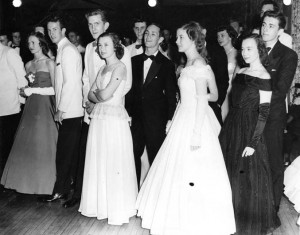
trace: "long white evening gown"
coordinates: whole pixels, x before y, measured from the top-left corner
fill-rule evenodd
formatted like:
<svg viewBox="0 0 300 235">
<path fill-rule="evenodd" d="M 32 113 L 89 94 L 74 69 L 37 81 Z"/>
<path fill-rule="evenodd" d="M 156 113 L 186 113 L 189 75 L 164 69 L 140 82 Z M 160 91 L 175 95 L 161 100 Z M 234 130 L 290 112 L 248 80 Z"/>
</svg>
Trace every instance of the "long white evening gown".
<svg viewBox="0 0 300 235">
<path fill-rule="evenodd" d="M 88 136 L 85 162 L 83 186 L 79 211 L 84 215 L 90 217 L 97 217 L 99 220 L 108 218 L 108 224 L 119 225 L 129 222 L 129 218 L 136 215 L 135 203 L 138 191 L 131 133 L 128 121 L 129 117 L 123 105 L 124 91 L 126 80 L 122 80 L 119 86 L 114 93 L 112 98 L 105 102 L 97 103 L 94 108 L 91 114 L 91 119 Z M 104 67 L 102 67 L 99 72 L 96 80 L 91 90 L 100 89 L 105 89 L 111 78 L 112 72 L 108 72 L 102 76 L 102 71 Z"/>
<path fill-rule="evenodd" d="M 208 105 L 207 96 L 207 80 L 213 79 L 213 73 L 211 69 L 208 65 L 199 67 L 193 65 L 183 69 L 179 81 L 181 100 L 173 118 L 171 128 L 152 165 L 138 196 L 136 207 L 138 210 L 138 216 L 142 216 L 142 227 L 150 230 L 151 234 L 160 235 L 227 235 L 235 233 L 235 223 L 230 184 L 227 173 L 218 137 L 220 126 L 212 110 Z M 203 124 L 201 130 L 201 148 L 195 151 L 191 151 L 190 146 L 195 122 L 201 119 L 196 113 L 196 107 L 200 97 L 205 99 L 204 105 L 201 115 L 203 119 Z M 203 85 L 202 90 L 203 94 L 196 94 L 195 79 L 199 79 Z"/>
</svg>

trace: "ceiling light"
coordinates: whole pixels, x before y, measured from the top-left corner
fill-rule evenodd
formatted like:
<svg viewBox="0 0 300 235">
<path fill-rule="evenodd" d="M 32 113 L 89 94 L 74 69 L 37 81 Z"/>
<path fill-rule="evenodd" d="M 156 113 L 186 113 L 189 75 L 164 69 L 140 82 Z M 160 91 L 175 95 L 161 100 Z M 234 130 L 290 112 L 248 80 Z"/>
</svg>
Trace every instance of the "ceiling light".
<svg viewBox="0 0 300 235">
<path fill-rule="evenodd" d="M 292 0 L 283 0 L 284 5 L 288 5 L 286 6 L 291 5 Z"/>
<path fill-rule="evenodd" d="M 12 3 L 14 7 L 20 7 L 22 5 L 22 1 L 20 0 L 13 0 L 13 3 Z"/>
<path fill-rule="evenodd" d="M 157 0 L 148 0 L 148 5 L 151 7 L 155 7 L 157 3 Z"/>
</svg>

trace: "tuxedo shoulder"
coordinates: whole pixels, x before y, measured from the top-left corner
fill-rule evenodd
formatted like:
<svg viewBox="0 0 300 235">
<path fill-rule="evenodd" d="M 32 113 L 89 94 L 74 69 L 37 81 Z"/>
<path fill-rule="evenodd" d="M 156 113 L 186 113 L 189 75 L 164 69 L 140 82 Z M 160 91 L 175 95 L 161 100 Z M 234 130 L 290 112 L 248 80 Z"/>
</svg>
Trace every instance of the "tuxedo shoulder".
<svg viewBox="0 0 300 235">
<path fill-rule="evenodd" d="M 136 55 L 131 58 L 132 62 L 138 61 L 143 59 L 143 54 L 138 54 L 140 55 Z"/>
<path fill-rule="evenodd" d="M 296 52 L 292 49 L 284 45 L 282 45 L 283 49 L 285 55 L 291 59 L 298 59 L 298 56 Z"/>
</svg>

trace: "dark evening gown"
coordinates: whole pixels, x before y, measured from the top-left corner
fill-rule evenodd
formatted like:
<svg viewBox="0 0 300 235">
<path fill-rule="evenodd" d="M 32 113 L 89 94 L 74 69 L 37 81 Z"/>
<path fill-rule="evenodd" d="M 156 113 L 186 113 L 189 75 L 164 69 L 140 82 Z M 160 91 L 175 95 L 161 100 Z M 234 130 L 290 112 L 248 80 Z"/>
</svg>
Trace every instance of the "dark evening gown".
<svg viewBox="0 0 300 235">
<path fill-rule="evenodd" d="M 55 103 L 55 96 L 33 94 L 26 100 L 26 102 L 23 113 L 16 135 L 14 143 L 7 162 L 1 179 L 1 184 L 3 184 L 5 188 L 14 189 L 18 192 L 30 194 L 51 194 L 56 178 L 56 169 L 55 165 L 56 149 L 58 130 L 57 126 L 54 121 Z M 40 71 L 35 74 L 35 80 L 31 86 L 32 87 L 51 87 L 50 73 Z"/>
<path fill-rule="evenodd" d="M 271 91 L 271 80 L 263 79 L 244 74 L 237 74 L 232 86 L 232 105 L 220 134 L 219 138 L 225 161 L 231 185 L 237 230 L 237 235 L 256 235 L 265 234 L 273 230 L 281 224 L 275 210 L 274 202 L 273 198 L 271 172 L 269 165 L 267 149 L 264 136 L 259 140 L 254 155 L 242 158 L 242 153 L 244 149 L 249 143 L 252 137 L 258 118 L 259 96 L 259 90 Z"/>
</svg>

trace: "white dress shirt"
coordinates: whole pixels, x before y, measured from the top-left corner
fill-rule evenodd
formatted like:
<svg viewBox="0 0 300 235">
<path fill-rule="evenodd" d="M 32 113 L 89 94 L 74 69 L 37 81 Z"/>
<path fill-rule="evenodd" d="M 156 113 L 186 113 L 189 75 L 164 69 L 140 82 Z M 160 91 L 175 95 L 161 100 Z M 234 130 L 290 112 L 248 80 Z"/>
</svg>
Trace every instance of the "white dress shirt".
<svg viewBox="0 0 300 235">
<path fill-rule="evenodd" d="M 84 46 L 83 48 L 83 46 L 79 44 L 77 47 L 78 51 L 81 53 L 85 53 L 85 49 L 86 50 Z"/>
<path fill-rule="evenodd" d="M 140 45 L 136 43 L 138 42 L 136 42 L 128 46 L 127 47 L 127 48 L 131 56 L 131 57 L 142 54 L 144 51 L 142 46 L 138 49 L 137 50 L 136 45 Z"/>
<path fill-rule="evenodd" d="M 24 67 L 24 65 L 21 58 L 15 50 L 9 47 L 5 46 L 0 43 L 0 116 L 4 116 L 14 114 L 20 112 L 20 103 L 25 103 L 25 99 L 19 95 L 19 89 L 28 85 L 28 83 L 25 77 L 26 73 Z"/>
<path fill-rule="evenodd" d="M 148 59 L 144 61 L 144 83 L 145 81 L 146 78 L 152 63 L 152 61 L 149 57 Z M 156 56 L 158 52 L 158 50 L 152 55 Z"/>
</svg>

